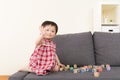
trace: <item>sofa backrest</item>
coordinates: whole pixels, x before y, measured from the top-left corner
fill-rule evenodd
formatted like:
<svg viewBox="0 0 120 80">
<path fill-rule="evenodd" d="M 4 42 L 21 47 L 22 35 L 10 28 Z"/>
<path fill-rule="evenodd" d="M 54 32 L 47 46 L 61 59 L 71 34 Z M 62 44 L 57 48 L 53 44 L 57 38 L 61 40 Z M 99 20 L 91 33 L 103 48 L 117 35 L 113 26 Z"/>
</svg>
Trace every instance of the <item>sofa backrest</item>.
<svg viewBox="0 0 120 80">
<path fill-rule="evenodd" d="M 53 39 L 56 44 L 57 48 L 57 51 L 56 51 L 61 62 L 62 63 L 66 65 L 72 65 L 77 64 L 79 66 L 94 64 L 95 64 L 93 45 L 92 35 L 91 32 L 86 32 L 82 33 L 78 33 L 70 34 L 58 35 Z"/>
<path fill-rule="evenodd" d="M 112 66 L 120 66 L 120 33 L 110 33 L 100 32 L 96 32 L 93 34 L 94 42 L 95 50 L 96 64 L 99 64 L 97 65 L 102 64 L 110 64 Z"/>
</svg>

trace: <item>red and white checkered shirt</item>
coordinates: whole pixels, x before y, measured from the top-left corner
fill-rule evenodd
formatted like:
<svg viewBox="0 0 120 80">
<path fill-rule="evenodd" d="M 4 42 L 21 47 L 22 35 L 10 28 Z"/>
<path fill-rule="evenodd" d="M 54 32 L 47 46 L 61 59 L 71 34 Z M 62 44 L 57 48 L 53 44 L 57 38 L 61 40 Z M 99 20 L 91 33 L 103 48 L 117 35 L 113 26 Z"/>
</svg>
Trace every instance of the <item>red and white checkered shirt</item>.
<svg viewBox="0 0 120 80">
<path fill-rule="evenodd" d="M 38 75 L 46 75 L 46 71 L 49 70 L 53 69 L 55 65 L 55 61 L 56 47 L 55 43 L 51 40 L 45 39 L 43 39 L 42 44 L 40 46 L 36 47 L 33 53 L 30 58 L 30 62 L 29 65 L 32 71 L 36 73 Z"/>
</svg>

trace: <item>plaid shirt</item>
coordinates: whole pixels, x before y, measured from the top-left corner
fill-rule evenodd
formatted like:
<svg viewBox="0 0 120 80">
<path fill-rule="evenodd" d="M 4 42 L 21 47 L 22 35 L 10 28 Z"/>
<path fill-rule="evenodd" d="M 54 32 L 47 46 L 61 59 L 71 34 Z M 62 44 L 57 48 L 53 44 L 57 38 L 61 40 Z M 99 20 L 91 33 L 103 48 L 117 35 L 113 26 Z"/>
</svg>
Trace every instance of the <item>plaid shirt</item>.
<svg viewBox="0 0 120 80">
<path fill-rule="evenodd" d="M 50 70 L 54 68 L 55 64 L 55 58 L 56 46 L 54 42 L 50 40 L 44 39 L 42 43 L 39 47 L 36 47 L 33 53 L 30 58 L 30 62 L 29 65 L 32 71 L 34 72 L 38 75 L 45 75 L 47 70 Z"/>
</svg>

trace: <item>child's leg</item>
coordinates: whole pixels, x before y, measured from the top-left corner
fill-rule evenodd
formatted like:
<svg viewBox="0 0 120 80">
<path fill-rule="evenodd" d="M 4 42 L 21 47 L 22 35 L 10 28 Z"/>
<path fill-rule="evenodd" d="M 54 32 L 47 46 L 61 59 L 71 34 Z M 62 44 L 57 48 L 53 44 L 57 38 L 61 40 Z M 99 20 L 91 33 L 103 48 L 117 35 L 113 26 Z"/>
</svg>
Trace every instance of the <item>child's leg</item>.
<svg viewBox="0 0 120 80">
<path fill-rule="evenodd" d="M 55 65 L 55 68 L 54 66 L 53 71 L 59 71 L 60 67 L 61 66 Z"/>
<path fill-rule="evenodd" d="M 30 68 L 31 67 L 27 66 L 23 68 L 18 71 L 22 71 L 33 72 Z"/>
</svg>

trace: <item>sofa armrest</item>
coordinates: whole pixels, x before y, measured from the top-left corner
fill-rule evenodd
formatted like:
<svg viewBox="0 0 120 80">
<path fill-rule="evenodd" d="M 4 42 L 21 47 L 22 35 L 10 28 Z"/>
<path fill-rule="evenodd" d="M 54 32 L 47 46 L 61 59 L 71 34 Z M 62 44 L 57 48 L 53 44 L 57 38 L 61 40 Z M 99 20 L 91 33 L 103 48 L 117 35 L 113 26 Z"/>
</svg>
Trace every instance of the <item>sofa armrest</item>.
<svg viewBox="0 0 120 80">
<path fill-rule="evenodd" d="M 20 72 L 17 72 L 11 75 L 8 80 L 23 80 L 26 75 L 30 73 L 28 72 L 22 71 L 18 71 Z"/>
</svg>

